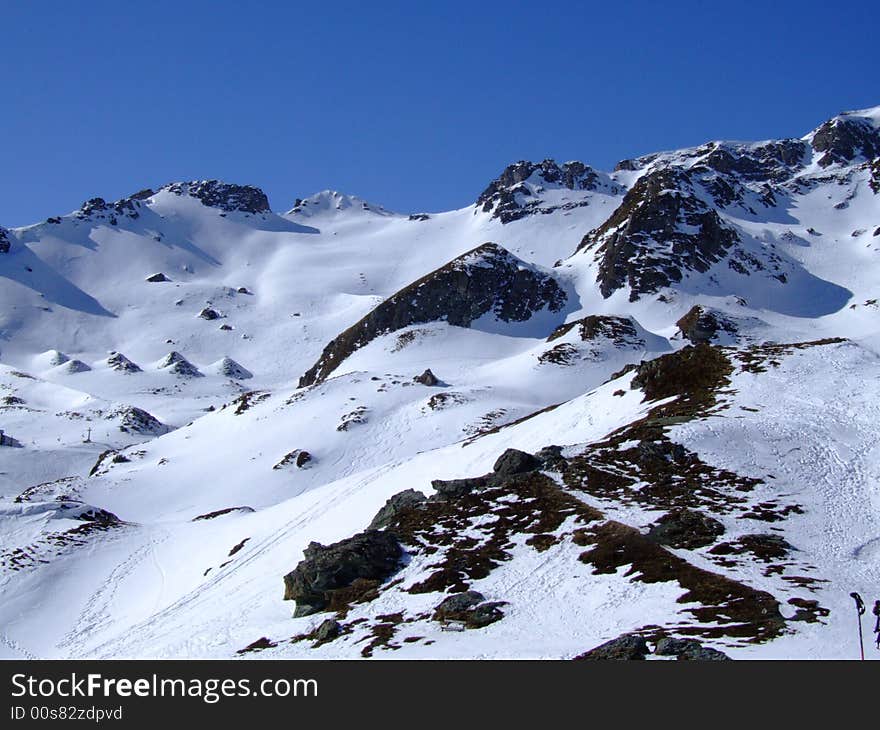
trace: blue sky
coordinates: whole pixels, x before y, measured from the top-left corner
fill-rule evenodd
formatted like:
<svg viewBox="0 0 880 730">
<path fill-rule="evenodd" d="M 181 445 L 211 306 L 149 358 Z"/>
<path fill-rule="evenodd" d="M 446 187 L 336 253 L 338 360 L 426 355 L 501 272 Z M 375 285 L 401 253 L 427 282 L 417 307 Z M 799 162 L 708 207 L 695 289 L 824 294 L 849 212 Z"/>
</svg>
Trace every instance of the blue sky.
<svg viewBox="0 0 880 730">
<path fill-rule="evenodd" d="M 0 0 L 0 24 L 4 29 L 0 65 L 0 225 L 23 225 L 74 209 L 91 196 L 113 199 L 173 180 L 213 178 L 262 186 L 276 211 L 288 208 L 294 199 L 330 187 L 403 212 L 448 209 L 468 205 L 507 163 L 520 159 L 578 159 L 607 170 L 621 158 L 723 138 L 746 139 L 800 136 L 839 111 L 880 104 L 876 47 L 877 4 L 857 0 L 832 6 L 816 2 L 646 2 L 558 3 L 548 7 L 536 2 L 250 2 L 53 2 Z"/>
</svg>

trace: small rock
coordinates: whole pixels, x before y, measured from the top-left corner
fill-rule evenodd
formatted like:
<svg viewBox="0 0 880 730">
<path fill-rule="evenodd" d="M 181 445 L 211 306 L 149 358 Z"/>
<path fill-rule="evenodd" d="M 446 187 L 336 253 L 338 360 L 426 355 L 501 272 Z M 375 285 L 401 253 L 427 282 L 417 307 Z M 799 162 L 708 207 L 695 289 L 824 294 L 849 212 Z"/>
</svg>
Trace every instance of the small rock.
<svg viewBox="0 0 880 730">
<path fill-rule="evenodd" d="M 493 467 L 496 476 L 501 477 L 506 477 L 528 472 L 535 471 L 541 468 L 542 464 L 540 460 L 531 454 L 515 449 L 507 449 L 496 461 Z"/>
<path fill-rule="evenodd" d="M 440 383 L 439 379 L 434 375 L 430 369 L 426 369 L 422 374 L 413 378 L 414 381 L 427 386 L 435 386 Z"/>
<path fill-rule="evenodd" d="M 484 603 L 485 597 L 477 591 L 467 591 L 461 593 L 453 594 L 444 599 L 436 608 L 433 616 L 434 620 L 445 622 L 454 621 L 463 623 L 467 628 L 475 629 L 487 626 L 503 618 L 504 614 L 499 609 L 503 602 Z"/>
<path fill-rule="evenodd" d="M 486 487 L 489 483 L 487 477 L 477 477 L 473 478 L 469 478 L 449 480 L 433 480 L 430 485 L 435 489 L 437 493 L 431 497 L 431 501 L 448 501 L 465 495 L 476 489 L 480 489 Z"/>
<path fill-rule="evenodd" d="M 681 445 L 668 440 L 654 441 L 641 440 L 638 445 L 638 455 L 641 460 L 672 461 L 672 462 L 681 463 L 687 459 L 687 450 Z"/>
<path fill-rule="evenodd" d="M 600 645 L 575 658 L 579 660 L 644 660 L 649 651 L 645 639 L 641 636 L 633 634 L 626 634 Z"/>
<path fill-rule="evenodd" d="M 485 601 L 485 596 L 477 591 L 469 591 L 453 594 L 444 599 L 434 610 L 439 614 L 456 613 L 469 610 L 473 608 L 477 605 Z"/>
<path fill-rule="evenodd" d="M 171 279 L 161 272 L 159 272 L 154 274 L 147 277 L 146 281 L 151 283 L 155 283 L 170 282 Z"/>
<path fill-rule="evenodd" d="M 660 518 L 652 525 L 647 534 L 648 538 L 658 543 L 676 548 L 692 549 L 706 546 L 712 544 L 719 537 L 724 534 L 724 527 L 721 522 L 700 512 L 683 508 L 671 510 Z"/>
<path fill-rule="evenodd" d="M 313 637 L 318 643 L 323 643 L 331 641 L 337 637 L 340 633 L 341 628 L 339 622 L 333 619 L 326 619 L 314 630 Z"/>
<path fill-rule="evenodd" d="M 198 317 L 209 321 L 219 319 L 221 315 L 217 311 L 210 307 L 205 307 L 199 312 Z"/>
<path fill-rule="evenodd" d="M 675 656 L 680 660 L 712 661 L 725 660 L 730 660 L 729 656 L 718 650 L 708 647 L 703 647 L 701 643 L 692 639 L 683 639 L 671 637 L 664 637 L 659 639 L 655 647 L 654 654 L 661 656 Z"/>
<path fill-rule="evenodd" d="M 562 453 L 562 447 L 557 445 L 548 445 L 536 452 L 535 456 L 546 468 L 559 468 L 565 466 L 566 460 Z"/>
</svg>

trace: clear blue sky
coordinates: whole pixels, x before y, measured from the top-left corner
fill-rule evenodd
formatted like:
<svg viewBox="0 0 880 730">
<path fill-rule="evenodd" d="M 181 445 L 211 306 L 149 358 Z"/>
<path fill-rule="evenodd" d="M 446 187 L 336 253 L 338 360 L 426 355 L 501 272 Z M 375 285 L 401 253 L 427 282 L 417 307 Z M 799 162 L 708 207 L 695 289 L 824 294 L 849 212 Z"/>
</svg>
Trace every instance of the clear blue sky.
<svg viewBox="0 0 880 730">
<path fill-rule="evenodd" d="M 746 139 L 799 136 L 841 110 L 880 104 L 876 2 L 603 2 L 599 3 L 473 2 L 199 2 L 192 0 L 137 2 L 0 0 L 0 225 L 23 225 L 69 211 L 93 195 L 113 200 L 144 187 L 182 179 L 218 178 L 263 187 L 276 211 L 288 208 L 294 199 L 330 187 L 403 212 L 449 209 L 469 204 L 507 163 L 520 159 L 578 159 L 607 170 L 621 158 L 723 138 Z"/>
</svg>

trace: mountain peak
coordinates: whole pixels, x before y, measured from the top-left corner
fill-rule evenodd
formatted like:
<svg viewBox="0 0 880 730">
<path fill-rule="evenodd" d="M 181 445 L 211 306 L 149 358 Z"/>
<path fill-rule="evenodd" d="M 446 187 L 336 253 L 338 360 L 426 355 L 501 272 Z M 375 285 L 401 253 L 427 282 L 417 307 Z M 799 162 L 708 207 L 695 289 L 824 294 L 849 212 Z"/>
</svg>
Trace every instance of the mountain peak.
<svg viewBox="0 0 880 730">
<path fill-rule="evenodd" d="M 476 202 L 477 207 L 506 223 L 519 219 L 541 208 L 541 196 L 547 189 L 577 191 L 588 191 L 596 189 L 600 176 L 593 168 L 579 161 L 571 161 L 560 164 L 549 158 L 538 163 L 522 160 L 507 166 L 497 179 L 493 180 L 478 198 Z"/>
<path fill-rule="evenodd" d="M 304 199 L 297 198 L 294 205 L 286 214 L 292 216 L 313 217 L 317 215 L 328 214 L 332 215 L 343 211 L 358 212 L 366 212 L 384 216 L 392 215 L 392 213 L 381 206 L 371 204 L 359 197 L 342 193 L 338 191 L 326 189 Z"/>
<path fill-rule="evenodd" d="M 860 158 L 869 160 L 880 156 L 880 106 L 864 110 L 844 112 L 825 122 L 805 138 L 817 152 L 824 153 L 817 163 L 822 167 L 827 167 L 835 163 L 846 164 Z"/>
<path fill-rule="evenodd" d="M 175 182 L 164 185 L 159 192 L 167 191 L 179 196 L 188 195 L 201 201 L 203 205 L 219 209 L 225 212 L 241 212 L 253 214 L 266 213 L 270 212 L 269 202 L 265 193 L 259 188 L 254 186 L 232 184 L 217 180 L 200 180 L 202 181 Z"/>
</svg>

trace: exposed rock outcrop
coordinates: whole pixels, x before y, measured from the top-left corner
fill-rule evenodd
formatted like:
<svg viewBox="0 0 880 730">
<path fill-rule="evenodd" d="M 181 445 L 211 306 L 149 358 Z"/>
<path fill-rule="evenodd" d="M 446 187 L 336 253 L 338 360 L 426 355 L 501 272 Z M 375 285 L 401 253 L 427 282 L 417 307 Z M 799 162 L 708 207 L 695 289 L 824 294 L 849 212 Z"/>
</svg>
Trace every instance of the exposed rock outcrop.
<svg viewBox="0 0 880 730">
<path fill-rule="evenodd" d="M 222 316 L 214 309 L 208 306 L 206 306 L 201 310 L 197 316 L 202 319 L 210 321 L 218 319 Z"/>
<path fill-rule="evenodd" d="M 706 661 L 719 661 L 730 660 L 729 656 L 718 650 L 709 647 L 705 647 L 698 641 L 691 639 L 683 639 L 671 637 L 662 637 L 656 642 L 654 654 L 658 656 L 675 656 L 679 660 Z"/>
<path fill-rule="evenodd" d="M 433 619 L 444 623 L 452 622 L 459 623 L 470 629 L 482 628 L 502 619 L 505 615 L 499 608 L 504 602 L 485 602 L 485 597 L 477 591 L 471 590 L 457 593 L 448 596 L 436 607 L 433 615 Z"/>
<path fill-rule="evenodd" d="M 203 180 L 201 181 L 179 182 L 171 183 L 162 187 L 159 191 L 167 191 L 179 196 L 188 195 L 198 199 L 205 206 L 215 208 L 225 212 L 233 212 L 237 211 L 253 214 L 268 213 L 270 209 L 268 198 L 263 191 L 256 187 L 247 185 L 235 185 L 216 180 Z"/>
<path fill-rule="evenodd" d="M 62 366 L 65 372 L 72 374 L 76 374 L 89 371 L 92 369 L 88 364 L 78 359 L 73 359 L 64 362 Z"/>
<path fill-rule="evenodd" d="M 634 634 L 625 634 L 602 644 L 577 657 L 576 660 L 644 660 L 649 651 L 648 645 L 644 637 Z"/>
<path fill-rule="evenodd" d="M 119 419 L 120 423 L 119 427 L 122 432 L 145 435 L 163 435 L 172 429 L 160 421 L 153 415 L 142 409 L 132 406 L 122 406 L 107 413 L 105 417 L 110 420 Z"/>
<path fill-rule="evenodd" d="M 141 368 L 136 364 L 127 358 L 124 354 L 117 352 L 113 352 L 108 358 L 106 362 L 109 367 L 114 370 L 127 373 L 134 373 L 141 372 Z"/>
<path fill-rule="evenodd" d="M 737 331 L 736 325 L 729 319 L 719 312 L 704 307 L 696 304 L 680 319 L 676 323 L 683 337 L 695 344 L 708 343 L 717 338 L 720 333 L 735 335 Z"/>
<path fill-rule="evenodd" d="M 236 380 L 245 380 L 253 377 L 253 373 L 228 356 L 226 356 L 213 366 L 217 373 L 221 376 Z"/>
<path fill-rule="evenodd" d="M 631 301 L 680 281 L 690 272 L 704 272 L 721 259 L 739 239 L 738 235 L 694 189 L 687 172 L 673 168 L 662 168 L 643 175 L 627 194 L 619 207 L 600 227 L 587 234 L 578 249 L 593 251 L 599 263 L 598 284 L 602 294 L 606 299 L 619 289 L 629 287 Z"/>
<path fill-rule="evenodd" d="M 367 529 L 370 530 L 379 530 L 384 528 L 391 524 L 397 515 L 406 510 L 417 508 L 422 505 L 427 501 L 427 497 L 422 493 L 412 489 L 408 489 L 398 493 L 389 498 L 383 506 L 374 517 Z"/>
<path fill-rule="evenodd" d="M 534 213 L 550 213 L 566 205 L 545 205 L 539 196 L 545 186 L 549 186 L 574 190 L 593 190 L 599 178 L 598 173 L 588 166 L 578 161 L 567 162 L 560 165 L 553 160 L 547 159 L 540 163 L 520 161 L 507 167 L 496 180 L 492 181 L 479 197 L 475 204 L 485 212 L 490 212 L 503 223 L 509 223 Z M 577 207 L 578 202 L 573 202 L 567 207 Z"/>
<path fill-rule="evenodd" d="M 426 369 L 422 374 L 414 377 L 413 380 L 416 382 L 426 386 L 436 386 L 440 384 L 439 380 L 430 369 Z"/>
<path fill-rule="evenodd" d="M 514 475 L 537 470 L 542 467 L 542 462 L 534 456 L 526 452 L 515 449 L 507 449 L 498 458 L 493 466 L 493 470 L 496 478 L 502 479 Z"/>
<path fill-rule="evenodd" d="M 630 318 L 607 315 L 592 315 L 558 326 L 547 338 L 546 342 L 552 342 L 564 336 L 576 328 L 581 340 L 585 342 L 596 340 L 600 338 L 608 339 L 619 347 L 632 346 L 644 346 L 644 340 L 641 339 L 633 322 Z"/>
<path fill-rule="evenodd" d="M 161 272 L 158 272 L 146 277 L 145 281 L 152 283 L 157 283 L 170 282 L 171 280 L 168 276 Z"/>
<path fill-rule="evenodd" d="M 459 257 L 394 294 L 327 345 L 316 363 L 300 378 L 299 387 L 305 387 L 325 380 L 348 356 L 377 337 L 412 325 L 445 320 L 451 325 L 469 327 L 475 319 L 490 314 L 502 322 L 524 322 L 541 310 L 560 312 L 568 297 L 553 277 L 519 259 L 497 244 L 486 243 Z"/>
<path fill-rule="evenodd" d="M 283 457 L 278 463 L 273 466 L 273 470 L 279 470 L 294 464 L 295 468 L 304 468 L 313 461 L 313 457 L 311 453 L 302 449 L 295 449 Z"/>
<path fill-rule="evenodd" d="M 6 229 L 0 226 L 0 254 L 8 253 L 11 249 L 12 242 L 11 237 L 11 233 Z"/>
<path fill-rule="evenodd" d="M 172 351 L 158 364 L 158 369 L 166 369 L 170 372 L 182 377 L 203 377 L 202 373 L 190 362 L 182 355 L 176 351 Z"/>
<path fill-rule="evenodd" d="M 348 602 L 354 597 L 344 591 L 359 582 L 357 587 L 360 593 L 373 588 L 398 570 L 403 551 L 396 538 L 388 532 L 369 530 L 327 546 L 312 541 L 304 551 L 304 558 L 293 571 L 284 576 L 284 599 L 296 601 L 295 617 L 310 615 L 335 606 L 334 599 Z"/>
<path fill-rule="evenodd" d="M 819 166 L 827 167 L 835 163 L 849 163 L 860 157 L 869 160 L 880 156 L 880 130 L 872 121 L 856 112 L 842 114 L 824 123 L 812 135 L 812 146 L 817 152 L 824 153 L 819 160 Z"/>
<path fill-rule="evenodd" d="M 649 538 L 661 544 L 676 548 L 692 549 L 706 546 L 711 544 L 724 534 L 724 528 L 721 522 L 701 512 L 682 508 L 672 510 L 661 517 L 652 525 L 647 534 Z"/>
<path fill-rule="evenodd" d="M 70 361 L 70 357 L 64 353 L 58 350 L 51 350 L 41 356 L 47 358 L 47 362 L 50 367 L 56 367 Z"/>
</svg>

